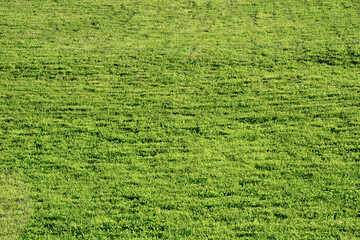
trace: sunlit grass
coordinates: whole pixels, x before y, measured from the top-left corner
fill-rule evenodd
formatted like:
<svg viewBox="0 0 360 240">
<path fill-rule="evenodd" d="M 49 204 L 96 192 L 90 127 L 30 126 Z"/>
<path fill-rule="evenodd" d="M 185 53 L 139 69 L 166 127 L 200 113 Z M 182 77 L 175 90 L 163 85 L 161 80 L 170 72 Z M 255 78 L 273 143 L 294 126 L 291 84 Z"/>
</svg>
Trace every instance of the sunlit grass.
<svg viewBox="0 0 360 240">
<path fill-rule="evenodd" d="M 13 173 L 1 171 L 0 174 L 0 228 L 1 230 L 0 235 L 0 239 L 17 239 L 22 229 L 28 221 L 31 210 L 29 194 L 24 183 Z"/>
<path fill-rule="evenodd" d="M 14 171 L 13 177 L 1 176 L 6 205 L 14 195 L 31 200 L 32 210 L 25 227 L 24 221 L 13 229 L 14 224 L 20 220 L 18 212 L 28 206 L 25 199 L 2 215 L 7 234 L 24 239 L 239 239 L 320 239 L 359 238 L 359 137 L 360 132 L 359 5 L 352 1 L 261 1 L 147 1 L 19 1 L 3 1 L 1 6 L 0 51 L 0 169 Z"/>
</svg>

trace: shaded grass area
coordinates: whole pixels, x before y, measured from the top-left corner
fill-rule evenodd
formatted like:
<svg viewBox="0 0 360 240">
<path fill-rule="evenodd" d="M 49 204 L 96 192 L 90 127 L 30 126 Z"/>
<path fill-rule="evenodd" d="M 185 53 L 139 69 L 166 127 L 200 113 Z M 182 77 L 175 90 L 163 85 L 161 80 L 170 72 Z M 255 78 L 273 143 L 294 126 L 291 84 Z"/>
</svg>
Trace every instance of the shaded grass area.
<svg viewBox="0 0 360 240">
<path fill-rule="evenodd" d="M 1 38 L 0 62 L 0 169 L 17 171 L 28 185 L 33 208 L 30 221 L 21 234 L 22 239 L 115 239 L 137 238 L 204 239 L 242 238 L 246 239 L 331 238 L 358 238 L 360 223 L 359 206 L 359 112 L 360 92 L 359 73 L 358 14 L 359 6 L 356 1 L 291 1 L 255 3 L 251 1 L 157 1 L 107 2 L 85 1 L 78 3 L 64 1 L 44 2 L 6 1 L 1 9 L 4 22 L 1 32 L 16 39 Z M 24 6 L 21 11 L 14 6 Z"/>
</svg>

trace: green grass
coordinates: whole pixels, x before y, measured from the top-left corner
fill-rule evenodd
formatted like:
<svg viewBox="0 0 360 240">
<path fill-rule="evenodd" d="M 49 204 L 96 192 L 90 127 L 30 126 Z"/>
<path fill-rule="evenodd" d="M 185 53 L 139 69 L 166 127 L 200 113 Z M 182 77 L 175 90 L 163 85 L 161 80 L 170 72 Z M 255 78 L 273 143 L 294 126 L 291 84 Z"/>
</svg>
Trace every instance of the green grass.
<svg viewBox="0 0 360 240">
<path fill-rule="evenodd" d="M 1 230 L 0 235 L 0 239 L 16 239 L 22 229 L 26 223 L 31 212 L 30 207 L 30 201 L 27 190 L 24 183 L 13 173 L 9 172 L 1 172 L 0 175 L 0 228 Z"/>
<path fill-rule="evenodd" d="M 126 1 L 47 1 L 3 0 L 0 6 L 0 171 L 0 196 L 11 208 L 1 206 L 0 224 L 3 238 L 36 239 L 273 239 L 360 239 L 360 141 L 360 43 L 360 2 L 355 0 L 303 1 L 192 1 L 188 0 Z M 20 201 L 15 201 L 11 196 L 19 196 Z"/>
</svg>

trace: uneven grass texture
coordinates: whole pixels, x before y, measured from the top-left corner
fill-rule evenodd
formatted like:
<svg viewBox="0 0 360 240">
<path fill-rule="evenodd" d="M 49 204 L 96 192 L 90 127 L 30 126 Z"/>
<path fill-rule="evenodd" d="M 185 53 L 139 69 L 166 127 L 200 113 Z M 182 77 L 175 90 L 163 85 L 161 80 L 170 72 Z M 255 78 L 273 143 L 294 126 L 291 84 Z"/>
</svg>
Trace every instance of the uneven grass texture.
<svg viewBox="0 0 360 240">
<path fill-rule="evenodd" d="M 139 0 L 135 1 L 95 0 L 73 1 L 60 0 L 48 1 L 2 0 L 0 4 L 0 172 L 2 237 L 25 239 L 317 239 L 360 239 L 360 145 L 359 141 L 360 131 L 360 4 L 358 0 L 243 1 L 227 0 Z"/>
</svg>

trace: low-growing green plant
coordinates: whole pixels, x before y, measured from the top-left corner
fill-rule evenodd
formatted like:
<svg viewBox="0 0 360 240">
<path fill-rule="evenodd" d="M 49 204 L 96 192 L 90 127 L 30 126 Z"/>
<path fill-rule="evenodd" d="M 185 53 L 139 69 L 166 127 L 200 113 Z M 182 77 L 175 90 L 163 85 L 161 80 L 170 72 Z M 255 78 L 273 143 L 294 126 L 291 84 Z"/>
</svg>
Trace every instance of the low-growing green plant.
<svg viewBox="0 0 360 240">
<path fill-rule="evenodd" d="M 96 1 L 45 1 L 3 0 L 0 6 L 0 167 L 0 181 L 5 205 L 0 221 L 5 227 L 1 236 L 13 236 L 22 239 L 341 239 L 359 239 L 360 216 L 359 211 L 359 138 L 360 130 L 359 5 L 357 1 L 224 1 L 214 0 Z M 26 206 L 28 218 L 20 218 L 10 209 L 23 210 Z M 15 204 L 8 191 L 22 199 Z"/>
<path fill-rule="evenodd" d="M 29 196 L 25 184 L 20 180 L 18 176 L 11 172 L 4 172 L 0 172 L 0 227 L 1 231 L 0 234 L 0 239 L 15 239 L 18 237 L 26 223 L 31 213 L 31 209 Z"/>
</svg>

